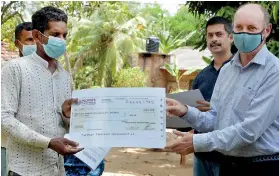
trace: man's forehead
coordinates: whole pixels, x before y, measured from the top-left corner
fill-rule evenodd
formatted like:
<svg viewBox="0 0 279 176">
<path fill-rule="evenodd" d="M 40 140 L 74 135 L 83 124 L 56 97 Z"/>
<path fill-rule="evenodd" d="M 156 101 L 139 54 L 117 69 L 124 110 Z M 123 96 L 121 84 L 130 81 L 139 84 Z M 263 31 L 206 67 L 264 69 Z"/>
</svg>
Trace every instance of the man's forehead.
<svg viewBox="0 0 279 176">
<path fill-rule="evenodd" d="M 23 38 L 33 38 L 32 34 L 32 30 L 28 31 L 24 29 L 20 32 L 20 37 Z"/>
<path fill-rule="evenodd" d="M 65 22 L 61 21 L 51 21 L 50 20 L 49 25 L 48 31 L 51 32 L 67 33 L 67 26 Z"/>
<path fill-rule="evenodd" d="M 207 28 L 207 33 L 210 33 L 221 32 L 225 31 L 225 27 L 224 24 L 212 24 L 214 25 L 209 25 Z"/>
<path fill-rule="evenodd" d="M 262 12 L 258 6 L 254 6 L 248 5 L 240 9 L 235 13 L 234 20 L 234 25 L 242 24 L 245 25 L 253 25 L 257 26 L 259 25 L 263 25 L 264 21 L 264 16 Z"/>
</svg>

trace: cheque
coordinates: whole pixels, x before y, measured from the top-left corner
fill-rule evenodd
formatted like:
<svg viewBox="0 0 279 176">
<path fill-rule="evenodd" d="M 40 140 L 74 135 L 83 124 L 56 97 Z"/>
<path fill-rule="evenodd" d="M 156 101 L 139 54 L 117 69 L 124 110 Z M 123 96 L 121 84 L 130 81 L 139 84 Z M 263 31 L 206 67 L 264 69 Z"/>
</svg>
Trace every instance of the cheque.
<svg viewBox="0 0 279 176">
<path fill-rule="evenodd" d="M 165 89 L 163 88 L 99 88 L 93 89 L 78 90 L 73 92 L 73 98 L 78 98 L 78 103 L 71 106 L 70 135 L 72 139 L 80 143 L 84 147 L 131 147 L 154 148 L 163 148 L 166 144 L 165 128 L 166 130 Z"/>
</svg>

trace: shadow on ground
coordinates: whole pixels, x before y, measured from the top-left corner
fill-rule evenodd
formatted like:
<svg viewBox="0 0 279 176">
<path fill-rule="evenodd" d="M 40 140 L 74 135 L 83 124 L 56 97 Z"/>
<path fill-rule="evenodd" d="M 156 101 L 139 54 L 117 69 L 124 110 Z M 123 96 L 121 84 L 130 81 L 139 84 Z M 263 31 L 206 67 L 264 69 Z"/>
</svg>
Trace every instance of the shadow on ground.
<svg viewBox="0 0 279 176">
<path fill-rule="evenodd" d="M 192 170 L 193 156 L 191 155 L 186 156 L 187 163 L 185 167 L 180 166 L 180 155 L 175 153 L 155 152 L 149 149 L 135 148 L 113 148 L 109 153 L 106 158 L 106 164 L 105 171 L 103 176 L 192 176 Z"/>
</svg>

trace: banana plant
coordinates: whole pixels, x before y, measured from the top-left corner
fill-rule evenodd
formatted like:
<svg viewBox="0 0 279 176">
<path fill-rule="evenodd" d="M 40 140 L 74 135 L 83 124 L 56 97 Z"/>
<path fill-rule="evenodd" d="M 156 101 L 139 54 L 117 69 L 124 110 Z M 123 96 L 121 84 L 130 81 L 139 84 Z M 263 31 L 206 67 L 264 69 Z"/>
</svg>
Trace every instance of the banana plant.
<svg viewBox="0 0 279 176">
<path fill-rule="evenodd" d="M 180 75 L 180 70 L 175 61 L 174 60 L 174 64 L 165 64 L 164 67 L 168 72 L 170 75 L 174 76 L 177 84 L 178 89 L 174 91 L 177 92 L 177 91 L 179 92 L 183 91 L 180 87 L 180 81 L 183 76 L 190 75 L 195 72 L 197 72 L 201 71 L 202 68 L 197 67 L 193 67 L 188 69 L 181 74 Z"/>
<path fill-rule="evenodd" d="M 211 57 L 202 56 L 203 61 L 208 65 L 210 65 L 213 59 L 212 55 Z"/>
</svg>

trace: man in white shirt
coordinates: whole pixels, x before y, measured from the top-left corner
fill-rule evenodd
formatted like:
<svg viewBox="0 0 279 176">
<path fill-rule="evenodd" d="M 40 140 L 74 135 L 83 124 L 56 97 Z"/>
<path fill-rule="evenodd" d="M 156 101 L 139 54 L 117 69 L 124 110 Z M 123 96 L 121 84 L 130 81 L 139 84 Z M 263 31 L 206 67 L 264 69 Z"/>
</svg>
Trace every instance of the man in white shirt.
<svg viewBox="0 0 279 176">
<path fill-rule="evenodd" d="M 76 153 L 83 149 L 77 148 L 78 144 L 63 137 L 69 122 L 68 115 L 64 116 L 61 105 L 70 107 L 70 104 L 75 102 L 76 100 L 71 99 L 71 83 L 69 74 L 63 69 L 57 60 L 57 58 L 64 54 L 66 48 L 67 22 L 67 15 L 62 11 L 54 7 L 44 7 L 32 16 L 33 29 L 32 34 L 37 46 L 37 51 L 30 55 L 17 59 L 11 61 L 3 67 L 1 81 L 2 85 L 1 90 L 2 91 L 1 98 L 1 125 L 2 129 L 7 135 L 7 146 L 8 150 L 7 159 L 7 165 L 8 175 L 37 176 L 41 175 L 48 176 L 65 175 L 63 156 Z M 69 99 L 69 101 L 64 100 Z"/>
<path fill-rule="evenodd" d="M 32 23 L 30 22 L 24 22 L 22 23 L 17 25 L 15 29 L 15 43 L 14 41 L 15 46 L 19 49 L 19 57 L 26 56 L 31 54 L 36 51 L 36 45 L 32 35 Z M 5 133 L 3 132 L 1 132 L 1 175 L 5 175 L 6 171 L 6 142 L 7 138 Z M 3 64 L 2 62 L 1 67 L 2 67 L 7 63 Z"/>
</svg>

